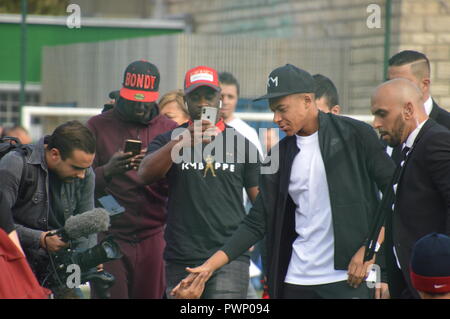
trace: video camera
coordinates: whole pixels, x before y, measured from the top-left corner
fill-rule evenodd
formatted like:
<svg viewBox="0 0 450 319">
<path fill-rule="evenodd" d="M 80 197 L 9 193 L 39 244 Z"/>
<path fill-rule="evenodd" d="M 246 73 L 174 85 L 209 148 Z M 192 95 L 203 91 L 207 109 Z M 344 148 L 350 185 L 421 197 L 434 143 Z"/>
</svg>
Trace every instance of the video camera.
<svg viewBox="0 0 450 319">
<path fill-rule="evenodd" d="M 102 208 L 94 208 L 93 210 L 68 218 L 63 228 L 48 234 L 47 236 L 60 235 L 63 241 L 69 243 L 69 247 L 61 250 L 55 253 L 49 253 L 50 259 L 50 263 L 48 267 L 47 276 L 44 281 L 43 285 L 51 289 L 64 286 L 70 288 L 74 288 L 89 281 L 95 284 L 92 286 L 100 298 L 109 298 L 108 289 L 114 284 L 115 280 L 113 275 L 105 271 L 97 271 L 96 266 L 122 257 L 119 246 L 111 236 L 107 237 L 94 247 L 81 252 L 73 249 L 72 240 L 98 233 L 103 232 L 108 230 L 110 223 L 110 212 Z"/>
<path fill-rule="evenodd" d="M 105 271 L 97 271 L 96 266 L 122 257 L 119 247 L 112 237 L 107 237 L 99 244 L 83 252 L 78 252 L 70 248 L 63 249 L 56 253 L 51 255 L 51 260 L 49 274 L 52 274 L 48 281 L 48 288 L 64 286 L 74 288 L 87 282 L 92 282 L 95 284 L 90 287 L 95 287 L 97 295 L 101 298 L 109 298 L 108 289 L 114 284 L 115 280 L 113 275 Z"/>
</svg>

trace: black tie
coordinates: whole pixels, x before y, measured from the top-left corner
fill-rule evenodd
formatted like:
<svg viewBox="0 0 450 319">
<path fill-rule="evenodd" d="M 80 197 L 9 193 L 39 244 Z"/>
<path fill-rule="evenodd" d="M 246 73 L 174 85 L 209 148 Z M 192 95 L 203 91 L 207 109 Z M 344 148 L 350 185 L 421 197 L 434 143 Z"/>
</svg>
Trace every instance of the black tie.
<svg viewBox="0 0 450 319">
<path fill-rule="evenodd" d="M 404 146 L 401 152 L 402 155 L 401 160 L 401 161 L 405 161 L 407 157 L 407 155 L 408 153 L 411 148 L 407 146 Z"/>
<path fill-rule="evenodd" d="M 393 184 L 394 185 L 398 183 L 404 165 L 404 161 L 406 160 L 408 152 L 409 152 L 410 148 L 411 147 L 404 146 L 400 153 L 400 155 L 398 159 L 397 167 L 394 173 Z"/>
<path fill-rule="evenodd" d="M 400 145 L 398 146 L 393 148 L 392 154 L 391 157 L 394 161 L 396 165 L 400 165 L 399 164 L 406 159 L 406 154 L 410 149 L 410 148 L 406 146 L 401 149 L 402 146 Z"/>
<path fill-rule="evenodd" d="M 396 169 L 393 175 L 391 182 L 387 187 L 383 195 L 381 202 L 377 208 L 375 216 L 374 225 L 368 238 L 368 242 L 366 248 L 366 254 L 364 260 L 365 261 L 371 260 L 373 258 L 377 240 L 381 229 L 385 222 L 386 216 L 391 210 L 392 205 L 395 201 L 394 185 L 398 184 L 403 169 L 404 163 L 403 163 L 406 159 L 410 148 L 406 146 L 398 153 L 400 154 Z"/>
</svg>

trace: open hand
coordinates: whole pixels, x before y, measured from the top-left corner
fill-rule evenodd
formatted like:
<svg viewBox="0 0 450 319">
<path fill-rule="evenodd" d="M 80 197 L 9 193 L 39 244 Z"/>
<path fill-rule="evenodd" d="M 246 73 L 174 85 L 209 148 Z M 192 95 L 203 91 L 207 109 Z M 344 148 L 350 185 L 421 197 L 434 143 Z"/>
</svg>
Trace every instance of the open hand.
<svg viewBox="0 0 450 319">
<path fill-rule="evenodd" d="M 199 299 L 204 291 L 205 284 L 209 277 L 207 273 L 203 272 L 204 273 L 191 273 L 183 280 L 169 293 L 177 299 Z"/>
</svg>

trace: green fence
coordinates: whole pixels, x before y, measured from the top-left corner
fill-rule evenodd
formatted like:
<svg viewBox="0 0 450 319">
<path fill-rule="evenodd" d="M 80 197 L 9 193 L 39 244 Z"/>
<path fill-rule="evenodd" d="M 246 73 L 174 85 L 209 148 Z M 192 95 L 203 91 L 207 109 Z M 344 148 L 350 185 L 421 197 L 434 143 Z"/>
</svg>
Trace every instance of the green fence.
<svg viewBox="0 0 450 319">
<path fill-rule="evenodd" d="M 151 29 L 135 28 L 103 27 L 83 27 L 79 29 L 70 29 L 63 25 L 53 25 L 29 24 L 27 27 L 27 82 L 41 82 L 41 53 L 44 46 L 60 45 L 87 42 L 96 42 L 100 41 L 152 36 L 182 32 L 184 30 Z M 0 22 L 0 82 L 20 82 L 20 32 L 21 28 L 20 24 L 14 23 L 4 23 Z"/>
</svg>

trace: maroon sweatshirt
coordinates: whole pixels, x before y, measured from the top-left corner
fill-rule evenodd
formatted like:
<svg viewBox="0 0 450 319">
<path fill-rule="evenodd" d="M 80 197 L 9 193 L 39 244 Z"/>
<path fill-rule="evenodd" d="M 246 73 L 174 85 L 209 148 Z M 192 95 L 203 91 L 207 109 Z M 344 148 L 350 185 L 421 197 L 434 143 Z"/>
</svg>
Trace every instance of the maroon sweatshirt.
<svg viewBox="0 0 450 319">
<path fill-rule="evenodd" d="M 110 180 L 106 180 L 104 176 L 103 167 L 117 151 L 123 150 L 125 139 L 137 139 L 142 141 L 142 147 L 146 148 L 151 141 L 157 136 L 176 127 L 177 123 L 164 116 L 158 115 L 152 119 L 147 125 L 126 121 L 117 109 L 114 109 L 93 117 L 88 121 L 87 125 L 96 138 L 96 155 L 93 165 L 96 176 L 96 199 L 110 193 L 126 210 L 123 215 L 112 221 L 110 233 L 123 240 L 132 241 L 142 240 L 162 230 L 166 219 L 166 209 L 168 190 L 167 181 L 164 179 L 149 186 L 143 184 L 137 175 L 137 171 L 131 170 L 123 174 L 113 176 Z"/>
</svg>

